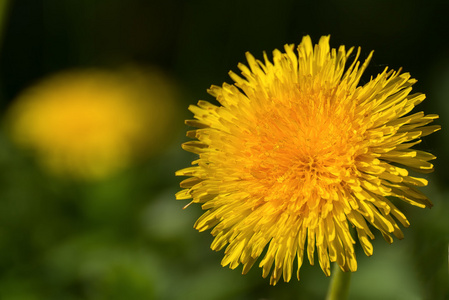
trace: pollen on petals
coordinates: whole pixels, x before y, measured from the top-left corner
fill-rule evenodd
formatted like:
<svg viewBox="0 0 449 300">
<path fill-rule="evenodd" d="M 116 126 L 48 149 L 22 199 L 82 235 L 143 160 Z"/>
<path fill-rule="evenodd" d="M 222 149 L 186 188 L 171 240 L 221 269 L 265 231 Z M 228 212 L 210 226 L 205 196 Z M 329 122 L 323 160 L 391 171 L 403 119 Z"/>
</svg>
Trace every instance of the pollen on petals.
<svg viewBox="0 0 449 300">
<path fill-rule="evenodd" d="M 196 118 L 185 123 L 198 129 L 189 131 L 187 135 L 195 140 L 183 144 L 184 149 L 200 156 L 191 166 L 179 171 L 175 175 L 190 177 L 181 182 L 182 190 L 176 196 L 179 200 L 192 199 L 190 203 L 200 203 L 205 212 L 194 225 L 199 231 L 210 230 L 214 238 L 211 248 L 216 251 L 225 250 L 222 265 L 233 269 L 242 264 L 244 274 L 258 261 L 264 277 L 270 276 L 270 283 L 274 285 L 282 278 L 287 282 L 291 279 L 296 259 L 298 281 L 301 266 L 306 258 L 313 265 L 316 258 L 326 276 L 330 276 L 330 262 L 335 262 L 345 271 L 357 271 L 357 262 L 354 247 L 356 237 L 366 255 L 373 255 L 373 247 L 370 241 L 374 236 L 371 229 L 378 229 L 389 244 L 393 241 L 392 236 L 404 238 L 398 223 L 405 227 L 409 226 L 408 218 L 388 199 L 395 198 L 419 207 L 432 207 L 430 200 L 416 188 L 427 185 L 427 179 L 411 176 L 408 170 L 426 173 L 433 170 L 433 154 L 411 148 L 423 137 L 440 129 L 439 125 L 428 125 L 439 116 L 421 112 L 409 114 L 413 108 L 425 99 L 425 95 L 411 92 L 415 80 L 407 73 L 386 69 L 362 86 L 359 82 L 373 54 L 369 54 L 363 63 L 359 61 L 360 49 L 329 48 L 329 36 L 322 37 L 317 45 L 313 45 L 310 36 L 305 36 L 297 48 L 293 45 L 286 45 L 283 52 L 275 50 L 271 61 L 265 52 L 261 61 L 246 53 L 248 65 L 238 64 L 241 74 L 229 73 L 234 83 L 211 87 L 208 92 L 217 99 L 220 107 L 202 100 L 188 108 Z M 355 58 L 351 63 L 347 60 L 355 53 Z"/>
</svg>

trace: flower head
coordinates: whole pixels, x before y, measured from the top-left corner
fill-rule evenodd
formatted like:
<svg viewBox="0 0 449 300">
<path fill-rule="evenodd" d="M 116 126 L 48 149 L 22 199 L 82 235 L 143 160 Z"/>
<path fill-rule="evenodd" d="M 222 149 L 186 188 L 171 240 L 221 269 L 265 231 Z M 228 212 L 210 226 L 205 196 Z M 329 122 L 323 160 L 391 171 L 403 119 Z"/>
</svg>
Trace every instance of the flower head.
<svg viewBox="0 0 449 300">
<path fill-rule="evenodd" d="M 103 178 L 129 165 L 134 158 L 142 153 L 152 151 L 162 142 L 172 115 L 172 106 L 173 98 L 170 85 L 161 74 L 152 71 L 146 72 L 133 67 L 116 72 L 96 69 L 69 71 L 54 75 L 28 89 L 19 96 L 10 108 L 7 115 L 7 122 L 13 139 L 21 146 L 34 150 L 43 166 L 51 172 L 86 179 L 98 179 Z M 147 128 L 159 126 L 158 130 L 151 131 Z"/>
<path fill-rule="evenodd" d="M 297 278 L 305 255 L 313 265 L 315 252 L 324 274 L 330 276 L 330 262 L 335 262 L 345 271 L 356 271 L 357 265 L 354 247 L 356 235 L 366 255 L 372 255 L 372 228 L 378 229 L 389 244 L 393 235 L 400 239 L 404 237 L 398 223 L 409 227 L 408 218 L 391 202 L 399 199 L 419 207 L 432 207 L 431 201 L 415 187 L 428 185 L 426 179 L 410 176 L 408 169 L 424 173 L 433 171 L 433 165 L 429 161 L 435 158 L 432 154 L 410 148 L 420 142 L 420 138 L 439 130 L 439 125 L 427 125 L 439 116 L 420 112 L 409 114 L 415 106 L 425 99 L 425 95 L 418 93 L 411 94 L 412 86 L 416 81 L 407 73 L 386 69 L 364 85 L 358 83 L 371 58 L 372 52 L 362 65 L 358 62 L 360 47 L 351 64 L 345 65 L 354 49 L 345 50 L 344 45 L 335 50 L 329 47 L 329 36 L 322 37 L 317 45 L 313 46 L 310 37 L 305 36 L 295 52 L 293 45 L 285 45 L 285 53 L 275 49 L 272 63 L 264 52 L 264 62 L 256 60 L 250 53 L 246 54 L 249 67 L 239 63 L 243 78 L 230 71 L 230 76 L 236 83 L 232 85 L 212 86 L 208 92 L 216 98 L 221 106 L 202 101 L 188 108 L 195 114 L 195 120 L 187 120 L 186 124 L 199 128 L 188 132 L 188 136 L 197 139 L 183 144 L 183 149 L 200 155 L 191 167 L 178 171 L 175 175 L 191 177 L 181 182 L 182 191 L 177 194 L 177 199 L 193 199 L 190 203 L 201 203 L 205 213 L 196 221 L 195 228 L 201 231 L 210 229 L 215 238 L 210 248 L 214 250 L 226 249 L 221 265 L 234 268 L 243 263 L 243 273 L 247 272 L 259 257 L 263 256 L 259 264 L 265 277 L 271 273 L 271 284 L 275 284 L 282 276 L 285 282 L 291 280 L 294 261 L 297 260 Z"/>
</svg>

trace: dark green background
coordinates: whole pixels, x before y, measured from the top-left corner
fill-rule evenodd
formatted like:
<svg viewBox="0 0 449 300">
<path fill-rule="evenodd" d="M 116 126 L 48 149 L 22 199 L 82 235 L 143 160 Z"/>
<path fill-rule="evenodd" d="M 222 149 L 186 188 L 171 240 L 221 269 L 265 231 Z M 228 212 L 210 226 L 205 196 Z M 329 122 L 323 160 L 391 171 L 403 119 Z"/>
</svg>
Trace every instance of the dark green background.
<svg viewBox="0 0 449 300">
<path fill-rule="evenodd" d="M 362 60 L 373 49 L 375 54 L 363 80 L 382 71 L 387 65 L 394 69 L 403 68 L 419 80 L 413 90 L 427 94 L 427 99 L 418 109 L 430 113 L 438 113 L 443 130 L 426 139 L 419 147 L 437 155 L 436 172 L 425 176 L 431 183 L 424 189 L 436 206 L 427 211 L 401 204 L 412 225 L 404 230 L 405 239 L 389 245 L 377 234 L 374 243 L 374 256 L 367 258 L 358 246 L 359 270 L 353 274 L 349 299 L 445 299 L 449 298 L 448 261 L 449 221 L 448 159 L 449 81 L 449 1 L 429 1 L 241 1 L 47 0 L 11 0 L 6 19 L 0 51 L 0 108 L 3 112 L 21 91 L 41 78 L 62 70 L 83 67 L 115 68 L 127 64 L 159 67 L 173 77 L 182 90 L 179 105 L 188 119 L 187 106 L 201 99 L 214 101 L 205 91 L 211 85 L 230 81 L 226 73 L 245 60 L 244 52 L 249 51 L 261 59 L 263 49 L 268 52 L 287 43 L 299 43 L 303 35 L 310 34 L 315 43 L 321 35 L 331 34 L 331 45 L 362 46 Z M 175 170 L 188 166 L 193 156 L 180 149 L 186 128 L 180 118 L 171 142 L 163 153 L 102 182 L 84 183 L 54 178 L 39 169 L 32 158 L 14 148 L 4 134 L 0 134 L 0 299 L 178 299 L 185 300 L 242 299 L 323 299 L 329 282 L 317 265 L 312 267 L 305 263 L 301 270 L 301 282 L 294 280 L 271 287 L 256 266 L 244 277 L 240 270 L 231 270 L 220 267 L 221 253 L 214 253 L 208 248 L 212 239 L 209 233 L 198 233 L 191 227 L 201 212 L 198 207 L 181 210 L 186 203 L 174 200 L 180 179 L 174 177 Z"/>
</svg>

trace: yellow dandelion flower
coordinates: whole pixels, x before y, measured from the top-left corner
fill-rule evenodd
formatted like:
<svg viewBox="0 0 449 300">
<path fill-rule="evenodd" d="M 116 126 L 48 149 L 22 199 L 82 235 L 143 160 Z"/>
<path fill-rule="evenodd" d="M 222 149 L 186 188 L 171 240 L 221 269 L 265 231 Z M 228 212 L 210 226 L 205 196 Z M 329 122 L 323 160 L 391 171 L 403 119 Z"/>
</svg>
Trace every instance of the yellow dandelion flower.
<svg viewBox="0 0 449 300">
<path fill-rule="evenodd" d="M 33 150 L 44 167 L 53 173 L 86 179 L 101 179 L 118 171 L 129 165 L 135 157 L 154 150 L 164 143 L 174 111 L 174 96 L 171 83 L 158 71 L 145 71 L 132 67 L 117 71 L 110 71 L 98 69 L 74 70 L 55 74 L 23 92 L 14 102 L 7 113 L 7 124 L 13 139 L 21 146 Z M 152 127 L 158 127 L 158 130 L 148 130 Z"/>
<path fill-rule="evenodd" d="M 316 251 L 320 266 L 326 275 L 330 276 L 330 262 L 336 262 L 343 271 L 356 271 L 357 265 L 354 247 L 356 234 L 366 255 L 372 255 L 373 249 L 370 239 L 375 238 L 370 228 L 376 228 L 390 244 L 393 236 L 404 238 L 398 222 L 406 228 L 410 224 L 405 216 L 392 202 L 392 197 L 419 207 L 432 207 L 431 201 L 415 187 L 427 185 L 427 179 L 411 176 L 407 169 L 425 173 L 433 170 L 433 166 L 429 161 L 436 158 L 432 154 L 410 148 L 420 142 L 420 138 L 439 130 L 439 125 L 427 125 L 439 116 L 434 114 L 426 115 L 422 112 L 409 114 L 415 106 L 425 99 L 425 95 L 418 93 L 411 94 L 412 86 L 416 81 L 407 73 L 386 69 L 364 85 L 357 85 L 372 56 L 372 52 L 362 65 L 358 62 L 360 47 L 356 53 L 354 61 L 346 67 L 353 48 L 346 51 L 344 45 L 335 50 L 329 47 L 329 36 L 322 37 L 314 47 L 309 36 L 305 36 L 295 52 L 294 45 L 285 45 L 285 53 L 275 49 L 272 63 L 264 52 L 263 62 L 246 53 L 249 67 L 239 63 L 243 78 L 230 71 L 234 85 L 213 86 L 207 91 L 221 103 L 220 107 L 204 101 L 188 108 L 195 114 L 195 120 L 187 120 L 186 124 L 199 128 L 188 132 L 188 136 L 197 140 L 184 143 L 182 148 L 199 155 L 199 159 L 192 162 L 194 166 L 180 170 L 175 175 L 191 177 L 181 182 L 182 191 L 176 194 L 177 199 L 193 199 L 190 203 L 201 203 L 205 212 L 193 226 L 200 231 L 212 229 L 211 233 L 215 238 L 210 247 L 215 250 L 225 249 L 222 265 L 234 269 L 241 263 L 245 274 L 263 254 L 259 265 L 263 270 L 263 278 L 271 274 L 270 283 L 275 285 L 281 277 L 287 282 L 292 278 L 293 261 L 297 261 L 297 278 L 305 255 L 313 266 Z"/>
</svg>

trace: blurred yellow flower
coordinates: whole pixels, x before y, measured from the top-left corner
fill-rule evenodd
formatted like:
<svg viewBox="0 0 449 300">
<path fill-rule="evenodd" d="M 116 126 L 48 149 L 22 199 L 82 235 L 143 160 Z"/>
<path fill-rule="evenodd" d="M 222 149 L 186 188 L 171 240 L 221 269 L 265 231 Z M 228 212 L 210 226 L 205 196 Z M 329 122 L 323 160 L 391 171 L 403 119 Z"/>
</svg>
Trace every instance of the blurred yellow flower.
<svg viewBox="0 0 449 300">
<path fill-rule="evenodd" d="M 129 165 L 135 157 L 154 151 L 162 144 L 169 131 L 175 105 L 173 87 L 163 75 L 155 72 L 143 72 L 133 67 L 119 72 L 92 69 L 86 70 L 68 71 L 48 78 L 21 94 L 11 107 L 7 115 L 7 120 L 12 137 L 19 145 L 35 150 L 44 166 L 54 173 L 62 174 L 89 179 L 102 178 Z"/>
<path fill-rule="evenodd" d="M 293 45 L 285 45 L 285 53 L 275 49 L 272 64 L 264 52 L 264 62 L 259 61 L 247 52 L 248 67 L 239 63 L 243 78 L 231 72 L 235 85 L 212 86 L 209 91 L 222 106 L 217 106 L 203 100 L 188 108 L 195 114 L 195 120 L 187 120 L 186 124 L 199 128 L 188 132 L 189 137 L 197 139 L 183 144 L 184 149 L 199 155 L 199 159 L 192 162 L 194 166 L 178 171 L 175 175 L 191 177 L 181 182 L 182 191 L 176 194 L 177 199 L 193 199 L 190 203 L 201 203 L 205 213 L 196 221 L 195 228 L 201 231 L 210 229 L 215 238 L 210 247 L 214 250 L 226 249 L 222 263 L 233 269 L 242 263 L 245 274 L 263 254 L 260 264 L 264 277 L 271 273 L 270 284 L 276 284 L 282 276 L 285 282 L 291 280 L 294 261 L 297 260 L 297 278 L 306 252 L 309 262 L 313 264 L 316 249 L 320 266 L 326 275 L 330 276 L 330 262 L 335 262 L 345 271 L 357 271 L 353 234 L 356 233 L 366 255 L 372 255 L 373 249 L 370 239 L 374 238 L 371 228 L 377 228 L 389 244 L 393 241 L 391 235 L 404 238 L 397 221 L 407 228 L 409 222 L 405 216 L 390 200 L 390 196 L 419 207 L 430 207 L 432 202 L 415 187 L 428 185 L 426 179 L 411 176 L 406 168 L 420 172 L 431 172 L 434 166 L 428 161 L 435 158 L 432 154 L 410 148 L 420 142 L 420 138 L 441 129 L 438 125 L 426 126 L 439 116 L 420 112 L 409 114 L 413 108 L 425 99 L 425 94 L 410 94 L 415 80 L 408 74 L 386 69 L 362 86 L 359 81 L 371 58 L 372 52 L 363 64 L 359 64 L 360 47 L 352 64 L 345 66 L 354 48 L 346 51 L 344 45 L 335 50 L 329 47 L 329 36 L 322 37 L 317 45 L 313 46 L 310 37 L 305 36 L 295 52 Z"/>
</svg>

